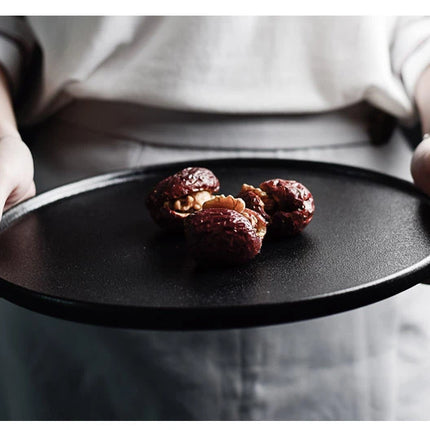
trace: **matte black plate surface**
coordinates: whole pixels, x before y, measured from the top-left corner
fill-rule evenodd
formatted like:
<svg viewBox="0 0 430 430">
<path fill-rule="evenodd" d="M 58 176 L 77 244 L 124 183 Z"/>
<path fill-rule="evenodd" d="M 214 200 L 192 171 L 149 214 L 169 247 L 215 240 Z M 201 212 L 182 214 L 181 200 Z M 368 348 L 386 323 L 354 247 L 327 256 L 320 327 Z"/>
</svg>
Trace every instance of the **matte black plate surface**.
<svg viewBox="0 0 430 430">
<path fill-rule="evenodd" d="M 4 298 L 23 306 L 46 314 L 72 320 L 113 326 L 155 329 L 204 329 L 254 326 L 288 322 L 326 315 L 355 308 L 389 297 L 426 279 L 430 273 L 430 200 L 407 182 L 369 171 L 331 164 L 301 161 L 233 159 L 172 164 L 105 175 L 62 187 L 31 199 L 6 213 L 0 226 L 0 291 Z M 151 220 L 144 204 L 144 197 L 158 181 L 188 165 L 199 165 L 211 168 L 221 181 L 221 193 L 237 194 L 243 182 L 256 185 L 264 180 L 278 177 L 295 179 L 305 184 L 315 196 L 316 211 L 313 221 L 302 234 L 288 240 L 264 243 L 261 254 L 250 264 L 231 268 L 199 269 L 188 255 L 183 237 L 166 235 Z"/>
</svg>

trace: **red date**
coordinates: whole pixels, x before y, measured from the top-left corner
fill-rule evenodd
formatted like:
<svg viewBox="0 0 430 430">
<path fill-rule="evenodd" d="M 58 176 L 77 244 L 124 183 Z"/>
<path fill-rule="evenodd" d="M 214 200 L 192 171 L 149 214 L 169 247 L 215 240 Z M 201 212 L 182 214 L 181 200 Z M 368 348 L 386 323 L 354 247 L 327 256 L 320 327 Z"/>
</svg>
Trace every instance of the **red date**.
<svg viewBox="0 0 430 430">
<path fill-rule="evenodd" d="M 313 197 L 309 190 L 302 184 L 294 180 L 272 179 L 261 183 L 259 188 L 244 184 L 238 196 L 244 200 L 247 207 L 257 212 L 268 221 L 268 231 L 271 236 L 277 236 L 281 237 L 290 236 L 300 233 L 310 222 L 313 216 L 315 210 L 315 206 Z"/>
<path fill-rule="evenodd" d="M 185 233 L 189 248 L 194 258 L 200 263 L 215 265 L 243 264 L 251 260 L 260 252 L 266 230 L 266 222 L 258 213 L 246 208 L 242 199 L 235 199 L 231 196 L 218 196 L 205 203 L 202 211 L 190 215 L 185 222 Z"/>
<path fill-rule="evenodd" d="M 201 167 L 188 167 L 166 178 L 157 184 L 147 198 L 146 203 L 150 213 L 155 222 L 165 229 L 173 231 L 182 231 L 184 219 L 194 212 L 201 210 L 204 203 L 208 200 L 212 199 L 212 194 L 219 190 L 219 181 L 212 171 Z"/>
</svg>

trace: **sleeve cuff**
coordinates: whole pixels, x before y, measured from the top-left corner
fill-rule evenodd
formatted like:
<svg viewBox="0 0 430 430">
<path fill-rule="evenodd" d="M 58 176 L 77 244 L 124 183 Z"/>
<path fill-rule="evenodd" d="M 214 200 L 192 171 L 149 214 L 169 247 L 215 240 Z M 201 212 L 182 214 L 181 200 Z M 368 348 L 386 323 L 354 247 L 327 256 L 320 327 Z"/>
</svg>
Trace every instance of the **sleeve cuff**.
<svg viewBox="0 0 430 430">
<path fill-rule="evenodd" d="M 407 93 L 411 100 L 414 100 L 415 88 L 419 78 L 424 71 L 430 64 L 430 37 L 428 37 L 414 52 L 404 63 L 401 70 L 401 75 L 404 86 Z"/>
<path fill-rule="evenodd" d="M 420 75 L 430 63 L 430 17 L 398 17 L 390 49 L 391 55 L 393 72 L 399 77 L 410 100 L 413 101 L 415 88 Z"/>
<path fill-rule="evenodd" d="M 26 20 L 22 17 L 0 16 L 0 66 L 5 72 L 11 88 L 11 92 L 13 96 L 17 95 L 24 69 L 30 60 L 32 56 L 36 42 L 32 31 Z"/>
</svg>

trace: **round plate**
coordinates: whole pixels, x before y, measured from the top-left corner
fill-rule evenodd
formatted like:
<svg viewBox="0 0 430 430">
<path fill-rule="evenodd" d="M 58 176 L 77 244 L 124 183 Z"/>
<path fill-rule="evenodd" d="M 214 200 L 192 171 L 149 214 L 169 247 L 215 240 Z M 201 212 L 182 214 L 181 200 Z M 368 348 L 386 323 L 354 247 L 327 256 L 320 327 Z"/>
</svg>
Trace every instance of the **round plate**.
<svg viewBox="0 0 430 430">
<path fill-rule="evenodd" d="M 206 329 L 244 327 L 289 322 L 326 315 L 355 308 L 389 297 L 426 279 L 430 273 L 430 199 L 418 191 L 408 182 L 366 170 L 331 164 L 291 160 L 224 159 L 157 166 L 99 176 L 50 191 L 25 202 L 6 213 L 0 226 L 0 291 L 4 298 L 38 312 L 76 321 L 114 326 L 153 329 Z M 296 179 L 307 186 L 315 196 L 316 210 L 312 223 L 299 235 L 286 240 L 265 241 L 260 255 L 248 264 L 234 267 L 205 269 L 197 267 L 187 252 L 185 240 L 181 235 L 166 234 L 153 223 L 144 204 L 145 197 L 158 181 L 189 165 L 207 166 L 219 177 L 223 194 L 237 194 L 243 182 L 256 185 L 267 179 L 276 178 Z"/>
</svg>

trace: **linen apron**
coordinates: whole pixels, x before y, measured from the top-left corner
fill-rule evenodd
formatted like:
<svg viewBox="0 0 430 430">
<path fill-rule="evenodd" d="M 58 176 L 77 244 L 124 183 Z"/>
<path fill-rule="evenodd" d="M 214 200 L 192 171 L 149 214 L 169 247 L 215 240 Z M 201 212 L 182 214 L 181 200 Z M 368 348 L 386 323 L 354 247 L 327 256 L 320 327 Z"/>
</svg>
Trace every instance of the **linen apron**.
<svg viewBox="0 0 430 430">
<path fill-rule="evenodd" d="M 23 309 L 4 300 L 0 301 L 0 419 L 24 420 L 28 419 L 167 420 L 377 420 L 430 419 L 430 406 L 430 289 L 423 284 L 395 296 L 363 308 L 313 320 L 259 328 L 188 332 L 131 330 L 109 328 L 60 320 Z M 376 170 L 410 180 L 409 165 L 412 151 L 398 129 L 386 145 L 372 146 L 365 130 L 366 109 L 362 106 L 325 114 L 301 116 L 230 116 L 177 113 L 126 105 L 88 102 L 73 103 L 42 126 L 30 143 L 35 158 L 36 182 L 39 192 L 82 178 L 128 167 L 205 158 L 238 157 L 265 157 L 315 160 L 348 164 Z"/>
</svg>

